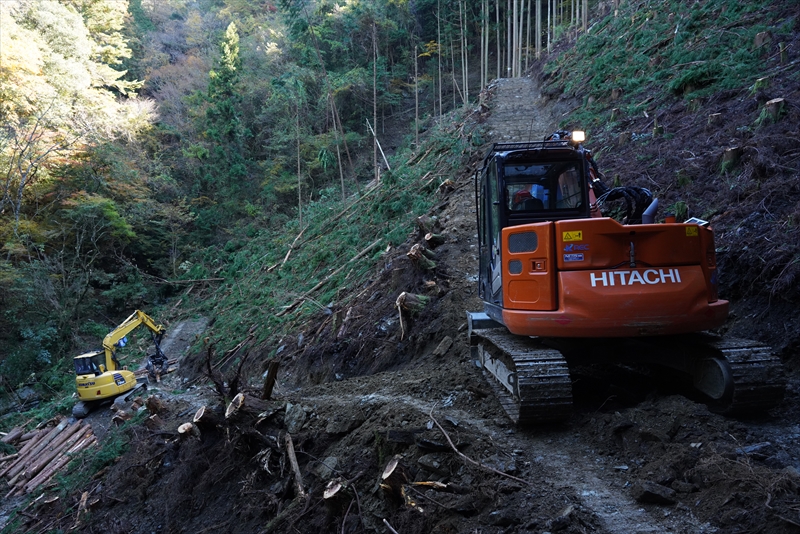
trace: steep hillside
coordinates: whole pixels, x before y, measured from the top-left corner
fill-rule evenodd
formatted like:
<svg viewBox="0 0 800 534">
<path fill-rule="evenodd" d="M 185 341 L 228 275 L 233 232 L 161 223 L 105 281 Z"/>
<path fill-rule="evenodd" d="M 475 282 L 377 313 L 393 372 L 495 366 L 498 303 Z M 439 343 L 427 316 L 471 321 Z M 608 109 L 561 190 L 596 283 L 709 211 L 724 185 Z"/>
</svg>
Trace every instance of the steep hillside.
<svg viewBox="0 0 800 534">
<path fill-rule="evenodd" d="M 436 249 L 436 269 L 421 274 L 404 254 L 420 237 L 416 232 L 401 246 L 386 252 L 382 265 L 338 317 L 321 312 L 280 347 L 281 373 L 272 399 L 225 419 L 225 404 L 209 385 L 192 386 L 182 393 L 181 377 L 172 377 L 149 392 L 162 400 L 156 423 L 126 427 L 131 449 L 94 481 L 79 484 L 86 493 L 87 512 L 80 504 L 80 492 L 33 502 L 6 530 L 22 532 L 73 526 L 84 532 L 363 532 L 520 532 L 793 532 L 798 521 L 797 506 L 797 377 L 793 374 L 786 404 L 772 417 L 750 422 L 726 419 L 679 395 L 680 391 L 640 375 L 578 374 L 575 414 L 568 423 L 554 428 L 523 430 L 512 428 L 469 355 L 464 334 L 464 310 L 479 308 L 474 285 L 476 263 L 472 171 L 480 153 L 476 152 L 457 180 L 445 189 L 429 216 L 436 216 L 447 242 Z M 559 106 L 541 97 L 536 81 L 528 79 L 495 83 L 488 98 L 488 115 L 472 117 L 498 138 L 514 139 L 522 135 L 492 113 L 522 100 L 518 112 L 534 118 L 530 128 L 535 139 L 556 126 Z M 431 297 L 425 310 L 400 322 L 394 298 L 403 290 Z M 215 415 L 198 423 L 199 436 L 182 437 L 175 430 L 203 405 Z M 405 483 L 402 494 L 379 487 L 383 472 L 396 459 L 399 466 L 388 485 Z M 332 480 L 343 487 L 334 498 L 322 499 Z M 258 381 L 250 381 L 243 391 L 258 395 Z"/>
<path fill-rule="evenodd" d="M 758 70 L 736 71 L 750 83 L 709 93 L 672 84 L 693 62 L 711 60 L 666 52 L 674 37 L 659 25 L 658 61 L 623 53 L 641 49 L 635 30 L 683 17 L 642 2 L 626 7 L 624 22 L 607 21 L 558 56 L 562 61 L 534 65 L 532 77 L 494 81 L 476 109 L 448 116 L 421 151 L 401 154 L 402 164 L 345 208 L 322 199 L 311 209 L 318 215 L 306 230 L 288 223 L 277 240 L 263 234 L 230 245 L 232 261 L 211 273 L 227 280 L 199 282 L 172 304 L 176 318 L 200 313 L 212 319 L 206 335 L 181 363 L 181 370 L 148 390 L 159 402 L 110 435 L 101 452 L 78 459 L 85 466 L 104 466 L 100 472 L 76 467 L 57 489 L 8 502 L 17 509 L 4 517 L 3 533 L 64 531 L 117 533 L 242 532 L 394 532 L 739 533 L 792 533 L 800 529 L 800 425 L 800 312 L 795 288 L 800 242 L 794 229 L 800 197 L 800 49 L 797 5 L 776 1 L 771 24 L 762 11 L 740 13 L 731 2 L 695 2 L 693 17 L 739 13 L 736 24 L 725 23 L 712 32 L 750 38 L 767 31 L 772 39 L 756 49 Z M 575 412 L 562 426 L 521 430 L 510 424 L 470 354 L 465 334 L 465 311 L 481 309 L 476 289 L 477 255 L 473 174 L 490 141 L 540 139 L 558 127 L 584 127 L 607 181 L 652 188 L 665 213 L 709 219 L 716 232 L 723 296 L 733 300 L 734 314 L 725 331 L 772 344 L 787 365 L 788 385 L 784 402 L 774 411 L 744 421 L 714 414 L 682 388 L 636 370 L 596 366 L 574 369 Z M 428 216 L 445 242 L 434 249 L 435 268 L 421 270 L 406 254 L 424 233 L 409 225 L 419 216 Z M 270 360 L 280 364 L 271 401 L 258 401 Z M 403 291 L 428 298 L 418 313 L 400 311 L 396 299 Z M 641 73 L 657 68 L 636 87 L 631 72 L 613 70 L 618 63 Z M 246 393 L 244 408 L 225 416 L 234 393 Z M 195 434 L 177 431 L 204 407 Z M 625 44 L 611 61 L 602 55 L 615 39 Z M 694 51 L 719 35 L 678 44 Z M 777 116 L 769 117 L 766 102 L 784 98 Z M 739 158 L 723 164 L 725 150 L 735 148 Z M 580 84 L 564 73 L 571 69 L 585 78 Z M 591 44 L 592 57 L 577 53 Z M 606 77 L 587 76 L 602 67 Z"/>
</svg>

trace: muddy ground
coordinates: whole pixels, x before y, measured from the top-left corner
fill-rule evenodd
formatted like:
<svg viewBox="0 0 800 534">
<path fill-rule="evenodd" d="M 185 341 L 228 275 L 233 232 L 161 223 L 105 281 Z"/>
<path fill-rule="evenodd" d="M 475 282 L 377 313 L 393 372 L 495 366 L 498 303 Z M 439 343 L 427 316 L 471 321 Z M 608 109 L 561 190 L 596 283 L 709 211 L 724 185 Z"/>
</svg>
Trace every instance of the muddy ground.
<svg viewBox="0 0 800 534">
<path fill-rule="evenodd" d="M 751 123 L 761 100 L 779 95 L 796 104 L 800 91 L 789 83 L 772 85 L 775 95 L 724 94 L 707 105 L 731 118 L 724 132 L 705 130 L 707 113 L 699 113 L 678 102 L 658 120 L 674 137 L 616 147 L 616 139 L 605 139 L 600 162 L 606 174 L 655 189 L 668 205 L 685 197 L 694 216 L 710 218 L 717 232 L 723 295 L 735 300 L 727 332 L 771 343 L 786 364 L 788 384 L 784 402 L 772 411 L 743 421 L 714 414 L 675 385 L 634 369 L 592 367 L 575 369 L 575 413 L 562 425 L 525 429 L 512 427 L 473 360 L 467 345 L 465 311 L 482 309 L 476 291 L 477 253 L 472 175 L 483 151 L 463 155 L 463 171 L 429 214 L 438 218 L 447 242 L 436 249 L 436 270 L 422 272 L 413 266 L 405 254 L 421 237 L 416 232 L 402 248 L 390 250 L 371 281 L 353 291 L 346 305 L 319 316 L 281 344 L 281 368 L 272 401 L 250 404 L 226 420 L 220 388 L 230 398 L 233 388 L 258 397 L 270 347 L 255 349 L 244 371 L 252 376 L 246 384 L 211 384 L 204 374 L 204 353 L 185 359 L 182 370 L 148 393 L 161 398 L 157 419 L 127 428 L 132 448 L 107 471 L 59 500 L 41 499 L 27 508 L 28 519 L 19 531 L 44 532 L 60 530 L 112 533 L 290 532 L 509 533 L 523 532 L 606 533 L 800 533 L 800 391 L 795 263 L 783 260 L 798 252 L 798 239 L 789 226 L 797 222 L 800 112 L 792 103 L 781 121 L 756 130 L 740 130 L 733 120 Z M 486 109 L 472 114 L 473 127 L 500 137 L 502 126 L 492 122 L 492 111 L 506 98 L 525 98 L 536 112 L 535 139 L 549 131 L 581 95 L 542 96 L 537 80 L 524 87 L 501 82 L 493 87 Z M 705 177 L 718 165 L 719 149 L 733 141 L 745 147 L 742 164 L 724 186 Z M 431 297 L 423 312 L 400 320 L 394 300 L 402 290 Z M 179 436 L 178 425 L 189 421 L 202 405 L 213 417 L 198 423 L 199 435 Z M 655 172 L 672 166 L 692 175 L 680 189 L 672 185 L 676 172 Z M 632 118 L 619 126 L 627 131 L 648 131 L 647 119 Z M 399 465 L 382 488 L 381 475 L 392 459 Z M 333 481 L 342 485 L 338 493 L 326 501 L 322 493 Z M 77 514 L 82 491 L 87 492 L 87 509 Z M 299 476 L 295 476 L 287 435 L 295 452 Z"/>
</svg>

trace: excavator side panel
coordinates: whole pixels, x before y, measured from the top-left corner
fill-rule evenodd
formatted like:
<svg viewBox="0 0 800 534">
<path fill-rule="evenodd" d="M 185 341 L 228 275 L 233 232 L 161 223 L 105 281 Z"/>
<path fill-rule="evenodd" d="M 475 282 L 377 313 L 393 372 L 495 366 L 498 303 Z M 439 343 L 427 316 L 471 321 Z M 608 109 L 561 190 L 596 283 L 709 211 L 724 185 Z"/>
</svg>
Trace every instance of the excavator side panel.
<svg viewBox="0 0 800 534">
<path fill-rule="evenodd" d="M 107 371 L 98 376 L 92 375 L 81 375 L 76 377 L 76 387 L 79 399 L 83 401 L 90 401 L 106 399 L 116 396 L 127 391 L 136 386 L 136 379 L 133 372 L 125 370 L 118 371 Z"/>
<path fill-rule="evenodd" d="M 552 255 L 554 243 L 554 225 L 551 221 L 504 228 L 502 232 L 502 251 L 504 280 L 503 285 L 503 307 L 524 310 L 555 310 L 557 306 L 556 279 L 556 270 Z"/>
</svg>

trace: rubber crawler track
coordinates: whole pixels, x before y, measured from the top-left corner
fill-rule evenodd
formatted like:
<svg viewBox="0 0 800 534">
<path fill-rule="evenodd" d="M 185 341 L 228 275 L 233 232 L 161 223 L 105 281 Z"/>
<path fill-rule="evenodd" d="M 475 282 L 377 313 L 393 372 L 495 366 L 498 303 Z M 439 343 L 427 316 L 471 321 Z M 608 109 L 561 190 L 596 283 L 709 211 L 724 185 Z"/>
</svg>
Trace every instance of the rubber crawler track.
<svg viewBox="0 0 800 534">
<path fill-rule="evenodd" d="M 478 350 L 483 352 L 483 357 L 498 360 L 513 374 L 512 381 L 516 383 L 517 392 L 513 393 L 501 384 L 496 377 L 487 376 L 487 380 L 490 384 L 507 414 L 516 424 L 527 425 L 556 422 L 565 420 L 570 416 L 572 407 L 572 389 L 568 366 L 566 361 L 559 351 L 545 347 L 537 340 L 513 335 L 502 329 L 473 330 L 480 340 Z"/>
</svg>

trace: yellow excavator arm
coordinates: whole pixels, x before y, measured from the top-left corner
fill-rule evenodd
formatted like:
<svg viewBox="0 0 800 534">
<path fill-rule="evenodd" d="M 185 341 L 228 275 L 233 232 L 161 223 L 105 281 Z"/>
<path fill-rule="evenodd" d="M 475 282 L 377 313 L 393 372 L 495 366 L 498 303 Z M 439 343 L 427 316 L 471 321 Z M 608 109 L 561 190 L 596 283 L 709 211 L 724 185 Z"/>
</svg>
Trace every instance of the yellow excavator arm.
<svg viewBox="0 0 800 534">
<path fill-rule="evenodd" d="M 103 341 L 103 347 L 105 354 L 106 366 L 108 370 L 117 370 L 119 365 L 115 357 L 115 345 L 128 334 L 143 324 L 159 338 L 166 332 L 166 328 L 161 325 L 157 325 L 154 320 L 145 313 L 139 310 L 135 310 L 129 317 L 107 335 L 105 337 Z"/>
</svg>

